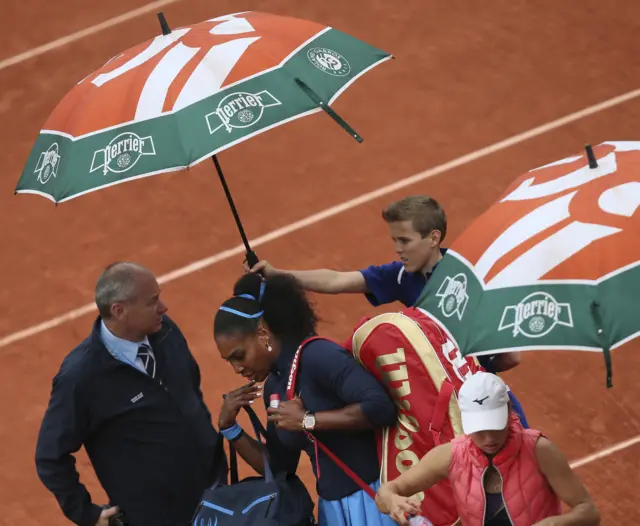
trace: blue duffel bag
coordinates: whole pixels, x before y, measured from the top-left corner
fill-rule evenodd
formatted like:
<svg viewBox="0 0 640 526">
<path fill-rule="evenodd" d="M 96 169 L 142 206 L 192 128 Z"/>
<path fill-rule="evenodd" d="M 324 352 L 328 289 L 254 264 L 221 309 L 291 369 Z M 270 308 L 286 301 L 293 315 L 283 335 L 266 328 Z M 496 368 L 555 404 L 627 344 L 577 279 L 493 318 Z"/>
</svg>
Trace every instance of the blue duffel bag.
<svg viewBox="0 0 640 526">
<path fill-rule="evenodd" d="M 205 490 L 191 523 L 192 526 L 308 526 L 317 524 L 313 515 L 314 503 L 304 484 L 296 474 L 273 473 L 269 465 L 266 447 L 262 447 L 265 470 L 265 477 L 257 476 L 238 480 L 237 453 L 230 442 L 230 483 L 227 484 L 226 473 L 218 475 L 218 480 L 209 488 Z M 266 431 L 255 412 L 250 407 L 244 407 L 249 415 L 258 442 L 262 445 L 261 436 L 266 440 Z M 224 436 L 220 435 L 213 465 L 222 465 L 224 454 Z"/>
</svg>

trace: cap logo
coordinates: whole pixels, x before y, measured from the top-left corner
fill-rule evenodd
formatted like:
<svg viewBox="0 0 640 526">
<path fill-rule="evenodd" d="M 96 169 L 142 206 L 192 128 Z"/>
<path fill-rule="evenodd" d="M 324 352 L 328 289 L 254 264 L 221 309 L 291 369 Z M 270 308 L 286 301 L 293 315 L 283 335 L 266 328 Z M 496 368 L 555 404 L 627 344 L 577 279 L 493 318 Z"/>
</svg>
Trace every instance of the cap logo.
<svg viewBox="0 0 640 526">
<path fill-rule="evenodd" d="M 480 405 L 483 405 L 483 403 L 487 398 L 488 400 L 489 396 L 487 396 L 481 399 L 476 399 L 472 401 Z"/>
</svg>

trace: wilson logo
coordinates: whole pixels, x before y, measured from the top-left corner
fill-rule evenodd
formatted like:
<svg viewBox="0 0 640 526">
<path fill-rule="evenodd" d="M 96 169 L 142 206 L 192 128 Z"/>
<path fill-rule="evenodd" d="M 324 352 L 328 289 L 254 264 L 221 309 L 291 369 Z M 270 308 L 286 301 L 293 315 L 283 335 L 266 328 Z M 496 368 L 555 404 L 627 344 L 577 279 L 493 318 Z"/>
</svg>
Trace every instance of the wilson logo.
<svg viewBox="0 0 640 526">
<path fill-rule="evenodd" d="M 295 382 L 297 375 L 297 370 L 300 357 L 301 349 L 299 348 L 296 352 L 293 359 L 290 372 L 289 377 L 287 384 L 287 397 L 292 396 L 294 393 L 295 386 Z"/>
</svg>

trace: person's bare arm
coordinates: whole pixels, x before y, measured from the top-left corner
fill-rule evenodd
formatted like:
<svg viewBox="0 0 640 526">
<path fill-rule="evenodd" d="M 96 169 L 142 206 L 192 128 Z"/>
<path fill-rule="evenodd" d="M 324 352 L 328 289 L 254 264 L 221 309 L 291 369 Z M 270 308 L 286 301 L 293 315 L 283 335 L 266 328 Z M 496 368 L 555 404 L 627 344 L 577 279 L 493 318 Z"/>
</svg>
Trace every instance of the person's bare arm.
<svg viewBox="0 0 640 526">
<path fill-rule="evenodd" d="M 574 472 L 558 447 L 546 438 L 542 437 L 538 441 L 536 447 L 536 455 L 540 469 L 547 479 L 552 489 L 561 500 L 570 507 L 569 511 L 563 515 L 547 518 L 533 526 L 598 526 L 600 522 L 600 515 L 583 484 Z"/>
<path fill-rule="evenodd" d="M 279 274 L 288 274 L 294 276 L 301 284 L 304 289 L 313 292 L 328 294 L 353 293 L 366 293 L 368 290 L 364 276 L 358 271 L 338 271 L 327 269 L 305 270 L 287 270 L 277 269 L 271 265 L 266 261 L 261 261 L 249 270 L 252 272 L 262 272 L 266 278 Z"/>
<path fill-rule="evenodd" d="M 405 514 L 419 514 L 420 506 L 409 497 L 429 488 L 448 476 L 452 455 L 452 447 L 450 442 L 436 447 L 427 453 L 417 464 L 394 480 L 381 486 L 376 497 L 376 502 L 380 511 L 389 515 L 397 522 L 402 525 L 408 524 Z"/>
<path fill-rule="evenodd" d="M 502 353 L 495 355 L 492 364 L 496 372 L 503 372 L 514 368 L 521 363 L 521 352 L 508 352 L 506 353 Z"/>
</svg>

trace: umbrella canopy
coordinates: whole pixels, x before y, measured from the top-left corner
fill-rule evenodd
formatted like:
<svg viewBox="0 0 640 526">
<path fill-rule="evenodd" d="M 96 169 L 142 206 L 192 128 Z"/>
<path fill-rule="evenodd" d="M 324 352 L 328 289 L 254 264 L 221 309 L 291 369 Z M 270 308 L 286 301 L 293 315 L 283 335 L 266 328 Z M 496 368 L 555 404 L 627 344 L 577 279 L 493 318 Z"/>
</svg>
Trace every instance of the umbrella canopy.
<svg viewBox="0 0 640 526">
<path fill-rule="evenodd" d="M 636 311 L 640 294 L 640 213 L 640 142 L 605 142 L 593 149 L 588 146 L 586 154 L 573 156 L 530 171 L 514 182 L 497 202 L 479 218 L 456 240 L 435 270 L 431 279 L 416 304 L 444 325 L 465 356 L 527 350 L 561 350 L 604 351 L 607 367 L 607 385 L 611 386 L 610 351 L 640 335 L 640 317 Z"/>
<path fill-rule="evenodd" d="M 171 31 L 161 15 L 163 34 L 119 54 L 75 85 L 50 115 L 36 141 L 16 188 L 16 192 L 38 194 L 59 203 L 95 190 L 138 178 L 189 167 L 223 150 L 279 125 L 322 110 L 326 111 L 357 139 L 362 139 L 328 107 L 353 81 L 376 65 L 390 58 L 389 54 L 335 29 L 315 22 L 257 12 L 245 12 L 220 17 Z"/>
</svg>

